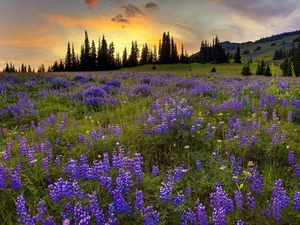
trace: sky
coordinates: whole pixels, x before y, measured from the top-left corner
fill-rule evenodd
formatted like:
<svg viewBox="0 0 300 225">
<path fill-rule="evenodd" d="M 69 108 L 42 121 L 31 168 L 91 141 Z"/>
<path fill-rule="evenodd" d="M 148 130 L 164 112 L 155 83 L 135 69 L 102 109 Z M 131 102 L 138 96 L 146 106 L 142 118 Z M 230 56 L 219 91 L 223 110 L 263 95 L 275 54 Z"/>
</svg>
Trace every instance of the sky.
<svg viewBox="0 0 300 225">
<path fill-rule="evenodd" d="M 121 56 L 125 47 L 130 49 L 132 40 L 137 41 L 140 47 L 146 42 L 150 48 L 157 44 L 162 37 L 163 32 L 170 32 L 179 48 L 183 44 L 188 53 L 192 54 L 198 51 L 202 40 L 210 41 L 217 35 L 221 41 L 241 42 L 252 41 L 271 35 L 300 29 L 300 2 L 295 0 L 183 0 L 82 0 L 0 0 L 0 70 L 5 67 L 5 62 L 12 62 L 18 68 L 23 61 L 25 65 L 29 64 L 36 69 L 42 63 L 47 67 L 55 61 L 65 57 L 68 42 L 73 43 L 76 53 L 80 53 L 80 47 L 84 40 L 84 32 L 87 31 L 90 41 L 94 40 L 98 46 L 98 39 L 104 35 L 108 43 L 114 42 L 116 50 Z"/>
</svg>

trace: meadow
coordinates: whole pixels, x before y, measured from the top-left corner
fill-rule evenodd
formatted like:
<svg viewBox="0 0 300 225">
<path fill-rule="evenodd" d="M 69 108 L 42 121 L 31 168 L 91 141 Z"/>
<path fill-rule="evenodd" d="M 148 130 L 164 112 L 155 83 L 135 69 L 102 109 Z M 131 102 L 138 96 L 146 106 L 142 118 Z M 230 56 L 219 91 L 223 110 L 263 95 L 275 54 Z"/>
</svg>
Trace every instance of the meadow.
<svg viewBox="0 0 300 225">
<path fill-rule="evenodd" d="M 157 66 L 156 71 L 149 66 L 118 71 L 86 73 L 0 74 L 0 224 L 165 224 L 213 224 L 217 225 L 232 224 L 300 224 L 300 145 L 299 141 L 300 123 L 300 78 L 294 78 L 251 76 L 243 78 L 240 74 L 242 65 L 204 65 L 200 67 L 195 64 L 175 66 Z M 210 73 L 213 66 L 217 69 L 217 73 Z"/>
</svg>

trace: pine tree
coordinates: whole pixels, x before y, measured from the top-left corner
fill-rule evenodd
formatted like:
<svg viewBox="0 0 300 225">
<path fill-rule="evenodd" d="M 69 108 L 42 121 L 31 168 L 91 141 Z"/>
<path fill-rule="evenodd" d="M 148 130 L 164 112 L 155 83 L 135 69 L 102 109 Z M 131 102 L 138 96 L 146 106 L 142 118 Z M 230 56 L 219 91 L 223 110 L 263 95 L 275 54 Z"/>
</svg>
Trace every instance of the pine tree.
<svg viewBox="0 0 300 225">
<path fill-rule="evenodd" d="M 237 63 L 241 63 L 241 57 L 240 50 L 240 46 L 238 43 L 237 50 L 235 56 L 235 61 L 233 62 Z"/>
<path fill-rule="evenodd" d="M 249 76 L 252 75 L 250 66 L 250 62 L 248 62 L 245 66 L 244 64 L 241 74 L 245 76 Z"/>
<path fill-rule="evenodd" d="M 78 66 L 77 63 L 76 55 L 74 49 L 74 44 L 72 44 L 71 59 L 71 71 L 75 71 L 79 68 L 76 67 Z"/>
<path fill-rule="evenodd" d="M 109 68 L 109 64 L 108 47 L 107 42 L 104 35 L 103 35 L 101 43 L 100 54 L 98 57 L 99 59 L 98 64 L 100 65 L 98 66 L 99 70 L 108 70 Z"/>
<path fill-rule="evenodd" d="M 58 66 L 58 71 L 64 71 L 64 65 L 62 59 L 60 59 L 60 62 Z"/>
<path fill-rule="evenodd" d="M 108 54 L 108 70 L 111 70 L 116 69 L 116 64 L 114 56 L 115 49 L 114 44 L 112 41 L 109 45 Z"/>
<path fill-rule="evenodd" d="M 90 58 L 91 51 L 90 44 L 87 31 L 85 31 L 84 49 L 84 60 L 83 67 L 85 71 L 89 71 L 91 68 L 91 56 Z"/>
<path fill-rule="evenodd" d="M 97 62 L 96 48 L 94 40 L 92 40 L 91 50 L 90 57 L 90 69 L 91 71 L 95 71 L 96 70 Z"/>
<path fill-rule="evenodd" d="M 157 63 L 158 60 L 157 55 L 157 50 L 156 45 L 154 45 L 153 56 L 153 63 Z"/>
<path fill-rule="evenodd" d="M 265 72 L 264 70 L 264 75 L 267 76 L 272 76 L 269 64 L 266 66 Z"/>
<path fill-rule="evenodd" d="M 122 57 L 122 67 L 127 67 L 128 66 L 127 57 L 127 50 L 125 46 Z"/>
<path fill-rule="evenodd" d="M 31 73 L 32 71 L 32 69 L 29 63 L 28 68 L 28 73 Z M 14 70 L 13 67 L 12 70 Z"/>
<path fill-rule="evenodd" d="M 70 44 L 68 41 L 67 50 L 65 62 L 65 70 L 67 71 L 71 71 L 71 53 Z"/>
</svg>

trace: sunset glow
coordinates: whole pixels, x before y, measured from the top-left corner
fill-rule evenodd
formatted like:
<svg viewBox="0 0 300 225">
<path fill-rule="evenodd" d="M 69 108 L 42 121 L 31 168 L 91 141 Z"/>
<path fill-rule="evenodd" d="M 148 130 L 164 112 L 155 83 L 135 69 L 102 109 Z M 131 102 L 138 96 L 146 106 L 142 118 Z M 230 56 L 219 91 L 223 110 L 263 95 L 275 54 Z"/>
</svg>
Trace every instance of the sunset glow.
<svg viewBox="0 0 300 225">
<path fill-rule="evenodd" d="M 179 46 L 182 42 L 190 55 L 198 51 L 202 40 L 210 40 L 218 34 L 221 41 L 241 42 L 252 41 L 274 34 L 300 29 L 298 21 L 300 16 L 299 2 L 295 0 L 282 1 L 278 0 L 256 0 L 252 1 L 240 0 L 205 0 L 201 1 L 189 0 L 140 1 L 132 0 L 53 0 L 49 1 L 43 0 L 28 0 L 24 1 L 14 0 L 2 0 L 0 10 L 1 29 L 0 46 L 0 70 L 5 67 L 6 62 L 13 62 L 18 68 L 22 62 L 26 65 L 30 63 L 35 69 L 43 62 L 46 67 L 60 58 L 64 59 L 68 42 L 74 43 L 75 52 L 79 54 L 81 45 L 84 39 L 84 30 L 88 31 L 89 39 L 94 41 L 98 44 L 98 39 L 105 35 L 106 41 L 115 43 L 116 53 L 122 54 L 124 47 L 130 48 L 131 42 L 136 40 L 140 46 L 147 42 L 149 47 L 157 46 L 163 32 L 169 31 Z"/>
</svg>

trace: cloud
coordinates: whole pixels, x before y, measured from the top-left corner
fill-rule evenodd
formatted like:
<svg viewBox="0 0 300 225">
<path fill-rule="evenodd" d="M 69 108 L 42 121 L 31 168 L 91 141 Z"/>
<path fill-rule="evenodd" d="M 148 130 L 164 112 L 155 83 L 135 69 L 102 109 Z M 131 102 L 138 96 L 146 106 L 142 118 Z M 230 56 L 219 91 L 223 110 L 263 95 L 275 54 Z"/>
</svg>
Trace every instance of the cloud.
<svg viewBox="0 0 300 225">
<path fill-rule="evenodd" d="M 264 20 L 268 20 L 279 17 L 282 18 L 288 17 L 297 7 L 294 1 L 290 0 L 283 1 L 281 0 L 254 0 L 250 1 L 246 0 L 221 0 L 223 1 L 215 0 L 210 0 L 210 3 L 216 4 L 220 4 L 225 6 L 236 11 L 249 19 L 259 22 L 264 22 Z"/>
<path fill-rule="evenodd" d="M 124 9 L 126 14 L 128 15 L 126 16 L 133 17 L 138 14 L 144 15 L 144 14 L 140 9 L 135 6 L 131 4 L 127 4 L 129 5 L 122 5 L 124 6 L 120 7 Z"/>
<path fill-rule="evenodd" d="M 84 0 L 84 1 L 89 7 L 89 9 L 92 9 L 98 1 L 99 0 Z"/>
<path fill-rule="evenodd" d="M 114 2 L 114 3 L 119 5 L 123 4 L 123 0 L 110 0 L 108 1 Z"/>
<path fill-rule="evenodd" d="M 112 17 L 111 21 L 121 23 L 129 23 L 129 22 L 126 18 L 125 20 L 121 14 L 116 15 L 113 19 Z"/>
<path fill-rule="evenodd" d="M 158 10 L 158 8 L 159 8 L 157 4 L 153 2 L 148 2 L 145 6 L 146 9 L 153 11 Z"/>
</svg>

